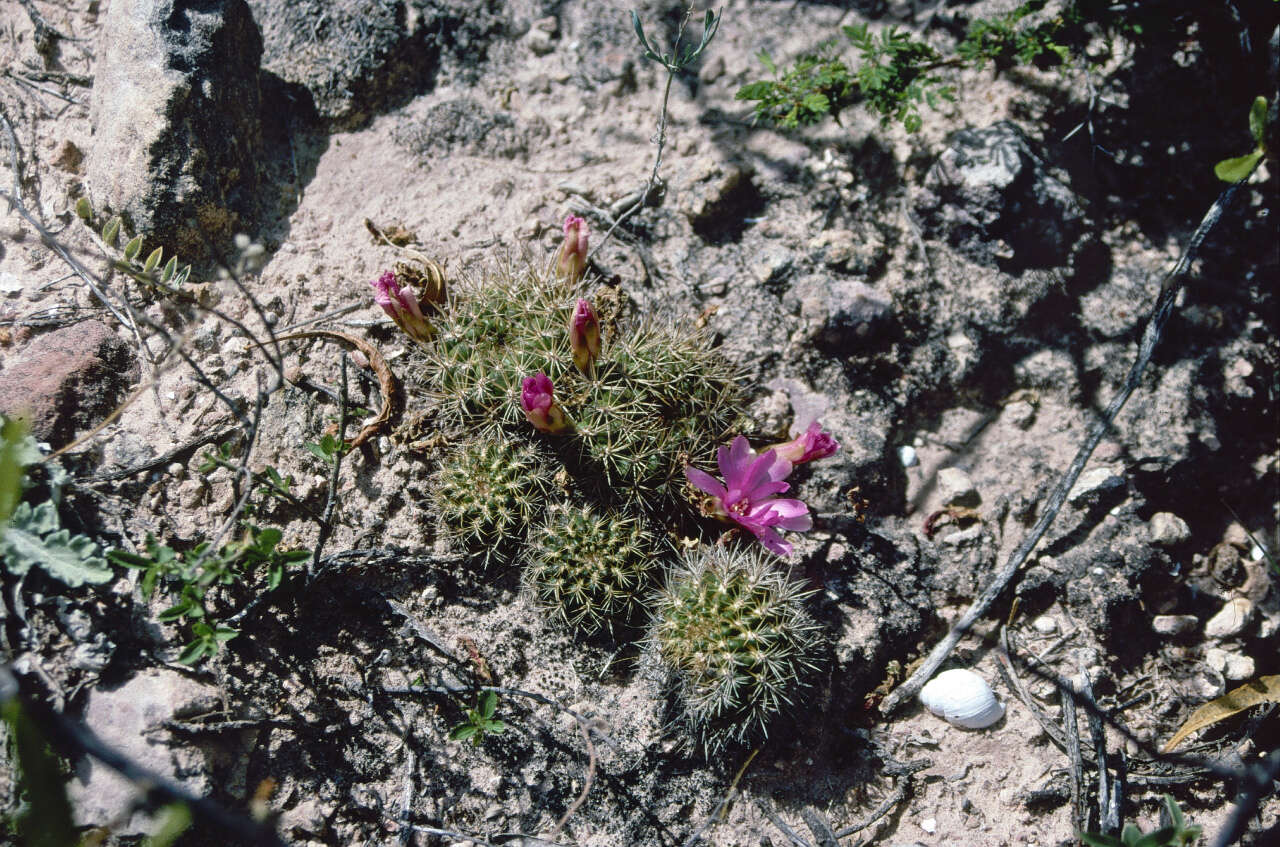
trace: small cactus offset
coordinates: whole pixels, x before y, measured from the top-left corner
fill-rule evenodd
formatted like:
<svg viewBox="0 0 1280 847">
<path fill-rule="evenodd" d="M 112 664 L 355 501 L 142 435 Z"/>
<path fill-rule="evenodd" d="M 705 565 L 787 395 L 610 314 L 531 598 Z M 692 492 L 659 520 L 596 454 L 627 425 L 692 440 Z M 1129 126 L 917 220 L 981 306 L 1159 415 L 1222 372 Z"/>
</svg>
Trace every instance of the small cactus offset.
<svg viewBox="0 0 1280 847">
<path fill-rule="evenodd" d="M 534 448 L 500 439 L 486 439 L 466 443 L 452 455 L 447 457 L 435 477 L 432 489 L 436 511 L 444 527 L 485 561 L 507 558 L 515 544 L 545 508 L 550 479 L 544 463 Z"/>
<path fill-rule="evenodd" d="M 800 584 L 774 568 L 758 550 L 717 546 L 692 552 L 681 567 L 669 575 L 668 584 L 658 597 L 653 639 L 665 664 L 678 673 L 682 702 L 689 728 L 697 744 L 710 753 L 766 735 L 771 721 L 790 706 L 795 695 L 810 683 L 815 666 L 814 654 L 819 641 L 818 626 L 802 607 L 808 594 Z"/>
<path fill-rule="evenodd" d="M 612 626 L 614 622 L 627 623 L 639 611 L 642 595 L 649 587 L 649 577 L 654 568 L 654 540 L 638 520 L 618 514 L 599 514 L 590 507 L 553 506 L 544 522 L 531 530 L 527 544 L 526 584 L 539 602 L 553 609 L 570 627 L 589 634 Z"/>
</svg>

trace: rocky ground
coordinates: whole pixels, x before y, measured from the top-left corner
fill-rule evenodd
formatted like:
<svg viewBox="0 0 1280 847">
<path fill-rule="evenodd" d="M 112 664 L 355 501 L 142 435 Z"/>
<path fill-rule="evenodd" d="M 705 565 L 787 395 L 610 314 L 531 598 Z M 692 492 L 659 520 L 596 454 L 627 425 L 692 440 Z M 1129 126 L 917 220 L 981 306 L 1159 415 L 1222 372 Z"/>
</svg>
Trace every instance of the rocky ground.
<svg viewBox="0 0 1280 847">
<path fill-rule="evenodd" d="M 856 106 L 834 121 L 788 133 L 755 124 L 736 90 L 763 75 L 757 52 L 788 60 L 854 22 L 901 26 L 949 53 L 971 20 L 1008 11 L 1012 2 L 725 3 L 720 31 L 696 65 L 671 85 L 661 198 L 602 240 L 652 171 L 665 71 L 641 57 L 625 3 L 356 0 L 26 0 L 0 8 L 0 188 L 0 410 L 27 415 L 39 440 L 63 448 L 62 525 L 107 547 L 139 551 L 148 536 L 182 550 L 214 537 L 242 503 L 231 470 L 201 471 L 202 455 L 239 428 L 222 398 L 266 398 L 247 466 L 294 476 L 296 502 L 261 509 L 254 522 L 282 528 L 284 548 L 324 548 L 328 566 L 269 595 L 259 574 L 218 589 L 213 605 L 241 634 L 194 668 L 177 662 L 190 631 L 157 618 L 173 599 L 143 594 L 139 572 L 119 568 L 108 583 L 69 588 L 38 571 L 4 574 L 4 655 L 25 686 L 143 765 L 235 810 L 265 797 L 288 844 L 490 844 L 665 845 L 1053 845 L 1073 843 L 1078 822 L 1097 827 L 1095 770 L 1075 786 L 1069 757 L 1050 740 L 1065 716 L 1053 676 L 1086 681 L 1114 722 L 1103 741 L 1113 760 L 1127 759 L 1123 817 L 1153 826 L 1164 791 L 1214 838 L 1234 808 L 1236 785 L 1151 756 L 1199 704 L 1278 668 L 1277 524 L 1275 167 L 1262 166 L 1206 240 L 1148 369 L 1031 559 L 947 662 L 983 674 L 1008 712 L 986 730 L 957 729 L 914 703 L 887 715 L 877 705 L 980 593 L 1044 510 L 1046 499 L 1129 370 L 1162 281 L 1221 188 L 1211 164 L 1248 150 L 1248 103 L 1275 86 L 1267 2 L 1178 6 L 1167 29 L 1094 38 L 1071 67 L 945 70 L 956 91 L 912 135 Z M 843 448 L 796 478 L 817 525 L 794 539 L 793 571 L 816 592 L 807 603 L 826 640 L 818 683 L 761 748 L 705 757 L 685 745 L 666 676 L 649 647 L 575 636 L 530 602 L 513 571 L 470 567 L 437 529 L 429 499 L 440 446 L 429 401 L 414 390 L 420 359 L 373 302 L 367 282 L 414 250 L 443 266 L 458 286 L 503 263 L 546 262 L 571 212 L 593 228 L 592 285 L 615 288 L 627 314 L 697 320 L 742 375 L 758 444 L 817 417 Z M 343 461 L 332 497 L 328 467 L 306 449 L 336 417 L 341 347 L 315 338 L 285 343 L 279 381 L 253 340 L 318 327 L 357 335 L 380 350 L 406 396 L 395 420 Z M 155 825 L 136 789 L 86 757 L 68 775 L 76 825 L 100 828 L 101 843 L 134 844 Z M 83 196 L 100 224 L 119 211 L 133 232 L 194 264 L 186 301 L 156 294 L 108 266 L 112 251 L 75 214 Z M 1185 748 L 1229 768 L 1255 762 L 1278 747 L 1274 705 L 1224 721 Z M 508 730 L 473 744 L 448 738 L 472 702 L 438 689 L 482 677 L 506 689 L 496 713 Z M 682 18 L 680 3 L 638 3 L 649 34 L 669 42 Z M 1263 844 L 1280 832 L 1280 804 L 1264 800 L 1242 843 Z M 383 399 L 352 357 L 351 402 L 376 411 Z M 11 814 L 21 802 L 11 760 L 0 772 L 0 799 Z M 198 825 L 182 843 L 228 844 L 227 836 Z M 1025 693 L 1000 669 L 1002 635 Z M 333 502 L 327 538 L 312 517 Z"/>
</svg>

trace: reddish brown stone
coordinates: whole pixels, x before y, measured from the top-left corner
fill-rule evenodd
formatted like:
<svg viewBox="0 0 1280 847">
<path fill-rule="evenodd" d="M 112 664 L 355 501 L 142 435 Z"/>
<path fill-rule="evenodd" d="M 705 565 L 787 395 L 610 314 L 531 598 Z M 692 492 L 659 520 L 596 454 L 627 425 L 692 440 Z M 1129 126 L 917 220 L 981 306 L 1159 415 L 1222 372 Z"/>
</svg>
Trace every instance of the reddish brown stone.
<svg viewBox="0 0 1280 847">
<path fill-rule="evenodd" d="M 96 424 L 115 407 L 124 389 L 137 378 L 132 351 L 101 321 L 89 320 L 38 336 L 18 350 L 6 351 L 0 376 L 0 413 L 28 420 L 34 437 L 58 446 L 70 440 L 77 430 Z"/>
</svg>

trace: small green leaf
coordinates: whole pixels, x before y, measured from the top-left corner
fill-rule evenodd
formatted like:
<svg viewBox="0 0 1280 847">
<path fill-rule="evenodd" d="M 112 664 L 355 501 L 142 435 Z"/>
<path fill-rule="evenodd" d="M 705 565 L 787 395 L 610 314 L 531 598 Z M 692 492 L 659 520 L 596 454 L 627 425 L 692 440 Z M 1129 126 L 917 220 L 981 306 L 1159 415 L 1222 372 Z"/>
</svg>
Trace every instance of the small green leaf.
<svg viewBox="0 0 1280 847">
<path fill-rule="evenodd" d="M 1098 833 L 1079 833 L 1079 837 L 1082 842 L 1090 847 L 1126 847 L 1123 841 L 1114 836 Z"/>
<path fill-rule="evenodd" d="M 1259 146 L 1263 145 L 1268 104 L 1265 97 L 1259 96 L 1254 100 L 1249 113 L 1249 123 L 1251 134 Z"/>
<path fill-rule="evenodd" d="M 207 642 L 202 639 L 197 639 L 187 644 L 177 659 L 178 663 L 189 666 L 195 664 L 201 660 L 209 650 L 209 646 Z"/>
<path fill-rule="evenodd" d="M 760 61 L 770 73 L 776 75 L 777 73 L 777 68 L 769 52 L 765 49 L 761 49 L 757 56 Z"/>
<path fill-rule="evenodd" d="M 1170 826 L 1156 830 L 1141 837 L 1133 843 L 1133 847 L 1164 847 L 1172 842 L 1171 840 L 1178 830 L 1174 827 Z"/>
<path fill-rule="evenodd" d="M 772 82 L 766 81 L 760 81 L 743 85 L 735 95 L 735 99 L 742 100 L 762 100 L 767 98 L 770 94 L 774 86 Z"/>
<path fill-rule="evenodd" d="M 1185 819 L 1178 803 L 1170 794 L 1164 794 L 1162 797 L 1163 802 L 1170 824 L 1180 830 L 1184 829 L 1185 825 Z"/>
<path fill-rule="evenodd" d="M 1256 165 L 1263 156 L 1263 152 L 1258 149 L 1251 153 L 1244 156 L 1223 160 L 1214 165 L 1214 174 L 1222 181 L 1232 183 L 1238 182 L 1247 178 L 1252 172 Z"/>
<path fill-rule="evenodd" d="M 157 620 L 164 622 L 176 620 L 185 616 L 194 608 L 194 604 L 190 600 L 185 600 L 163 611 L 157 616 Z"/>
<path fill-rule="evenodd" d="M 108 246 L 114 247 L 123 222 L 120 216 L 114 216 L 105 224 L 101 234 L 103 240 Z"/>
<path fill-rule="evenodd" d="M 152 251 L 144 262 L 143 269 L 143 273 L 150 274 L 158 265 L 162 257 L 163 251 L 163 247 L 161 246 Z"/>
<path fill-rule="evenodd" d="M 472 738 L 480 731 L 477 726 L 470 724 L 462 724 L 452 729 L 449 736 L 452 740 L 459 741 L 464 741 Z"/>
<path fill-rule="evenodd" d="M 143 243 L 142 235 L 138 235 L 128 242 L 123 249 L 123 255 L 126 261 L 131 261 L 138 255 Z"/>
<path fill-rule="evenodd" d="M 1122 828 L 1121 839 L 1127 847 L 1136 847 L 1137 842 L 1142 836 L 1141 830 L 1133 822 L 1129 822 Z"/>
<path fill-rule="evenodd" d="M 92 206 L 87 197 L 82 196 L 76 201 L 75 211 L 76 215 L 82 220 L 88 222 L 92 217 L 93 213 Z"/>
<path fill-rule="evenodd" d="M 491 719 L 496 710 L 497 700 L 497 692 L 490 690 L 485 692 L 481 699 L 478 710 L 481 718 L 486 719 Z"/>
<path fill-rule="evenodd" d="M 160 282 L 163 284 L 168 283 L 173 277 L 177 268 L 177 257 L 171 257 L 162 270 Z"/>
</svg>

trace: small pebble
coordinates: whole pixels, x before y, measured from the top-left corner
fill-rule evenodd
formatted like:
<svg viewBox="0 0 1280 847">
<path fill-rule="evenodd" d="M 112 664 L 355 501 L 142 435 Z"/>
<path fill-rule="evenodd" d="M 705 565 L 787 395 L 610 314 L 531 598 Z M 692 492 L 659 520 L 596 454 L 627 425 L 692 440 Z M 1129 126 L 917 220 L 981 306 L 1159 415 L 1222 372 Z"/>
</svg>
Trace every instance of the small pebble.
<svg viewBox="0 0 1280 847">
<path fill-rule="evenodd" d="M 1152 620 L 1152 629 L 1156 634 L 1168 636 L 1182 635 L 1195 629 L 1199 622 L 1195 616 L 1189 615 L 1157 615 Z"/>
<path fill-rule="evenodd" d="M 186 474 L 186 466 L 179 462 L 173 462 L 167 466 L 167 472 L 176 479 L 183 479 Z"/>
<path fill-rule="evenodd" d="M 915 467 L 920 463 L 915 448 L 909 445 L 905 445 L 899 448 L 898 453 L 901 464 L 905 468 Z"/>
<path fill-rule="evenodd" d="M 1245 598 L 1235 598 L 1226 602 L 1221 610 L 1210 619 L 1205 625 L 1204 633 L 1207 638 L 1219 639 L 1232 637 L 1243 632 L 1252 620 L 1254 609 L 1253 603 Z"/>
<path fill-rule="evenodd" d="M 1213 670 L 1223 675 L 1228 681 L 1239 682 L 1252 678 L 1256 672 L 1255 662 L 1251 657 L 1229 651 L 1216 647 L 1206 649 L 1204 661 L 1206 665 Z"/>
<path fill-rule="evenodd" d="M 945 468 L 939 471 L 937 479 L 938 488 L 944 505 L 955 506 L 975 506 L 979 504 L 980 498 L 975 486 L 966 472 L 958 468 Z"/>
<path fill-rule="evenodd" d="M 1173 513 L 1165 512 L 1159 512 L 1152 516 L 1149 522 L 1149 529 L 1152 543 L 1162 547 L 1170 548 L 1186 542 L 1190 537 L 1190 530 L 1185 521 Z"/>
<path fill-rule="evenodd" d="M 1053 634 L 1058 629 L 1057 621 L 1052 617 L 1045 615 L 1035 619 L 1032 624 L 1033 628 L 1038 632 L 1045 635 Z"/>
<path fill-rule="evenodd" d="M 1004 414 L 1013 425 L 1023 430 L 1027 430 L 1034 422 L 1036 410 L 1032 404 L 1026 401 L 1017 401 L 1005 407 Z"/>
<path fill-rule="evenodd" d="M 937 829 L 937 822 L 935 818 L 927 818 L 922 820 L 920 824 L 921 828 L 926 832 L 933 835 Z"/>
<path fill-rule="evenodd" d="M 1086 472 L 1080 476 L 1068 496 L 1068 500 L 1074 504 L 1100 497 L 1106 493 L 1125 486 L 1125 480 L 1115 470 L 1105 467 L 1099 467 Z"/>
</svg>

